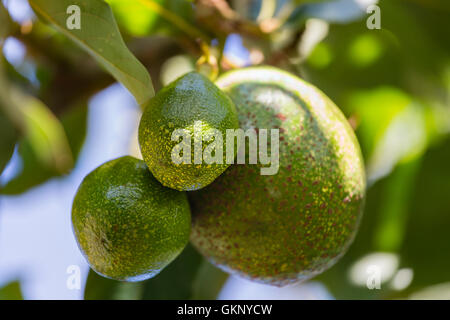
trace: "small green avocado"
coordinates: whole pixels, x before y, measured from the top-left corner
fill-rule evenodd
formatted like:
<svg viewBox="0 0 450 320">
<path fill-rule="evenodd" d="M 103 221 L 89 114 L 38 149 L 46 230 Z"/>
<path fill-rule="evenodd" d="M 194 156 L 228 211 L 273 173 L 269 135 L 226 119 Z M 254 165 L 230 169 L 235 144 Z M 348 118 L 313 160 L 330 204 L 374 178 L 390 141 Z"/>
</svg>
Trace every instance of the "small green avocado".
<svg viewBox="0 0 450 320">
<path fill-rule="evenodd" d="M 193 222 L 191 241 L 204 256 L 224 270 L 258 282 L 281 286 L 311 278 L 332 266 L 344 253 L 354 238 L 362 213 L 366 184 L 364 167 L 359 145 L 352 129 L 339 109 L 317 88 L 286 72 L 271 67 L 253 67 L 229 72 L 218 79 L 217 85 L 231 97 L 237 108 L 241 128 L 247 130 L 253 128 L 279 131 L 279 167 L 274 175 L 261 175 L 262 164 L 233 165 L 211 185 L 201 190 L 189 194 Z"/>
<path fill-rule="evenodd" d="M 79 247 L 92 269 L 101 275 L 112 279 L 124 281 L 141 281 L 155 276 L 181 253 L 189 239 L 191 216 L 186 194 L 162 186 L 152 175 L 143 161 L 127 156 L 103 164 L 88 175 L 84 180 L 78 190 L 73 203 L 72 214 L 72 221 L 74 233 Z"/>
<path fill-rule="evenodd" d="M 144 111 L 139 128 L 139 143 L 144 160 L 153 174 L 164 186 L 183 191 L 188 191 L 201 189 L 212 182 L 230 165 L 226 163 L 226 148 L 224 144 L 227 129 L 238 129 L 238 120 L 236 110 L 232 100 L 207 78 L 196 72 L 190 72 L 171 83 L 156 94 Z"/>
</svg>

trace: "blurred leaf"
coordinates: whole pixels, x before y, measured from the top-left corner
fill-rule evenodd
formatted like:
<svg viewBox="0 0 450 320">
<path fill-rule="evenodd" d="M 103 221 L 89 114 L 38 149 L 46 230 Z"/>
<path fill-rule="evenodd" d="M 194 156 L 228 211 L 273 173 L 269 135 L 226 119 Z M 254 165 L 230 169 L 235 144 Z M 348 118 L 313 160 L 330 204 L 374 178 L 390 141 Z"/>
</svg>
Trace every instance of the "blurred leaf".
<svg viewBox="0 0 450 320">
<path fill-rule="evenodd" d="M 110 4 L 119 23 L 131 35 L 140 37 L 149 35 L 153 35 L 158 33 L 170 35 L 177 35 L 189 31 L 184 28 L 180 28 L 173 20 L 181 20 L 186 21 L 183 23 L 195 24 L 194 19 L 194 13 L 191 1 L 181 0 L 154 0 L 140 1 L 138 0 L 131 2 L 127 0 L 106 0 Z"/>
<path fill-rule="evenodd" d="M 61 175 L 61 172 L 56 171 L 53 167 L 50 167 L 41 162 L 34 151 L 28 138 L 23 138 L 19 145 L 18 151 L 22 161 L 22 171 L 10 181 L 6 185 L 1 192 L 3 194 L 19 194 L 48 180 L 53 177 Z M 72 108 L 61 117 L 61 123 L 67 135 L 67 140 L 74 160 L 76 160 L 84 142 L 87 128 L 87 104 L 83 104 Z"/>
<path fill-rule="evenodd" d="M 346 23 L 359 20 L 366 16 L 366 12 L 362 9 L 360 4 L 354 0 L 334 0 L 336 1 L 331 1 L 315 3 L 310 3 L 315 1 L 307 1 L 308 3 L 303 3 L 295 8 L 285 23 L 285 26 L 291 28 L 301 28 L 307 19 L 314 18 L 321 19 L 331 23 Z"/>
<path fill-rule="evenodd" d="M 14 127 L 9 120 L 4 114 L 0 106 L 0 138 L 1 136 L 0 143 L 0 175 L 10 159 L 14 150 L 14 149 L 18 134 Z"/>
<path fill-rule="evenodd" d="M 145 68 L 127 48 L 122 38 L 109 5 L 103 1 L 97 0 L 84 1 L 78 0 L 30 0 L 30 5 L 38 15 L 55 26 L 56 29 L 74 41 L 96 58 L 103 67 L 129 90 L 134 96 L 141 107 L 144 107 L 152 96 L 154 95 L 154 91 L 149 73 Z M 66 26 L 66 20 L 71 16 L 65 12 L 71 5 L 76 5 L 80 7 L 81 11 L 81 29 L 68 30 Z"/>
<path fill-rule="evenodd" d="M 67 137 L 74 159 L 77 159 L 85 140 L 87 131 L 88 105 L 87 103 L 82 103 L 73 107 L 67 112 L 61 116 L 61 122 L 67 135 Z"/>
<path fill-rule="evenodd" d="M 50 109 L 37 99 L 31 96 L 28 96 L 18 91 L 15 91 L 11 94 L 15 105 L 23 113 L 25 130 L 24 134 L 34 153 L 40 161 L 49 168 L 53 168 L 60 173 L 66 173 L 73 167 L 73 159 L 63 126 L 50 110 Z"/>
<path fill-rule="evenodd" d="M 18 281 L 14 281 L 1 288 L 0 289 L 0 300 L 23 300 L 20 284 Z"/>
<path fill-rule="evenodd" d="M 4 195 L 15 195 L 23 193 L 30 189 L 43 183 L 57 174 L 50 168 L 41 163 L 33 151 L 33 149 L 30 144 L 25 138 L 19 144 L 18 151 L 22 160 L 22 168 L 20 173 L 6 184 L 5 186 L 1 188 L 0 193 Z"/>
<path fill-rule="evenodd" d="M 382 28 L 388 32 L 392 33 L 398 41 L 398 46 L 401 56 L 401 63 L 405 68 L 404 82 L 409 86 L 409 89 L 417 95 L 443 99 L 448 99 L 448 92 L 444 80 L 446 67 L 450 65 L 450 45 L 447 41 L 443 41 L 447 36 L 450 29 L 450 21 L 448 18 L 448 0 L 447 3 L 447 11 L 438 6 L 443 1 L 399 1 L 401 0 L 387 1 L 383 0 L 380 4 L 382 15 Z"/>
<path fill-rule="evenodd" d="M 4 6 L 3 5 L 1 1 L 0 2 L 0 44 L 3 39 L 7 37 L 10 32 L 11 24 L 11 20 L 8 12 Z"/>
<path fill-rule="evenodd" d="M 429 59 L 434 56 L 442 59 L 444 54 L 449 58 L 449 52 L 443 52 L 438 48 L 442 46 L 449 48 L 448 43 L 441 43 L 442 39 L 437 36 L 439 33 L 444 34 L 450 25 L 448 18 L 448 12 L 446 16 L 444 11 L 438 12 L 433 9 L 433 5 L 428 7 L 426 1 L 399 1 L 401 0 L 387 1 L 385 0 L 380 3 L 382 13 L 382 27 L 390 31 L 396 36 L 399 41 L 400 46 L 408 60 L 426 68 L 435 69 L 440 65 L 441 60 Z M 421 24 L 416 22 L 419 17 Z M 410 34 L 415 34 L 412 39 Z"/>
<path fill-rule="evenodd" d="M 360 21 L 349 24 L 335 25 L 330 26 L 327 37 L 314 48 L 305 63 L 300 66 L 300 71 L 305 78 L 320 88 L 328 95 L 350 116 L 350 112 L 346 105 L 348 96 L 356 90 L 371 90 L 375 87 L 393 87 L 400 88 L 409 93 L 405 88 L 404 77 L 402 77 L 404 70 L 397 42 L 394 36 L 384 29 L 375 31 L 367 30 L 365 24 Z"/>
<path fill-rule="evenodd" d="M 105 278 L 90 270 L 89 273 L 86 284 L 85 289 L 84 299 L 89 300 L 139 300 L 142 294 L 143 283 L 131 283 L 121 282 Z"/>
<path fill-rule="evenodd" d="M 381 45 L 377 37 L 372 33 L 366 33 L 357 37 L 351 45 L 349 49 L 349 57 L 352 61 L 355 66 L 359 68 L 364 68 L 369 66 L 376 62 L 382 55 L 385 49 L 383 45 Z"/>
<path fill-rule="evenodd" d="M 378 143 L 383 137 L 386 131 L 393 119 L 406 109 L 411 102 L 411 98 L 399 89 L 391 87 L 381 87 L 368 90 L 361 90 L 350 93 L 344 104 L 346 105 L 346 111 L 350 114 L 355 114 L 359 123 L 357 131 L 360 141 L 362 145 L 365 158 L 369 159 L 372 155 Z"/>
<path fill-rule="evenodd" d="M 42 182 L 52 175 L 58 175 L 67 173 L 72 168 L 74 163 L 71 150 L 62 124 L 44 104 L 36 98 L 27 95 L 16 88 L 11 88 L 4 78 L 0 74 L 0 81 L 2 85 L 0 89 L 0 96 L 3 101 L 7 103 L 5 110 L 10 113 L 9 118 L 15 120 L 15 125 L 19 127 L 22 138 L 19 147 L 23 162 L 23 169 L 21 175 L 9 182 L 1 191 L 2 194 L 14 194 L 22 192 L 33 186 Z"/>
<path fill-rule="evenodd" d="M 374 231 L 374 249 L 378 251 L 398 252 L 404 244 L 404 237 L 407 226 L 407 222 L 409 218 L 411 198 L 413 193 L 418 171 L 420 167 L 420 158 L 416 157 L 400 164 L 390 177 L 389 182 L 384 189 L 382 195 L 383 200 L 378 211 L 378 217 Z"/>
<path fill-rule="evenodd" d="M 179 256 L 157 276 L 146 281 L 144 286 L 143 299 L 154 300 L 162 300 L 166 299 L 171 300 L 178 300 L 191 299 L 193 295 L 193 284 L 197 274 L 202 264 L 203 260 L 202 256 L 189 244 Z"/>
<path fill-rule="evenodd" d="M 199 300 L 212 300 L 217 299 L 218 296 L 229 275 L 205 260 L 204 260 L 198 272 L 195 280 L 193 286 L 193 294 L 192 299 Z"/>
<path fill-rule="evenodd" d="M 448 71 L 450 67 L 450 42 L 441 40 L 446 39 L 450 24 L 447 11 L 440 9 L 435 9 L 434 5 L 443 1 L 430 2 L 418 0 L 403 1 L 399 0 L 381 0 L 378 4 L 381 9 L 381 30 L 368 30 L 364 21 L 360 21 L 346 24 L 335 24 L 330 26 L 328 35 L 320 44 L 319 50 L 313 50 L 311 56 L 299 67 L 300 71 L 305 78 L 319 87 L 331 97 L 346 112 L 345 99 L 349 92 L 358 89 L 369 89 L 380 86 L 390 86 L 399 88 L 414 99 L 422 99 L 447 105 L 449 97 L 448 82 Z"/>
<path fill-rule="evenodd" d="M 139 36 L 143 36 L 148 35 L 157 22 L 158 18 L 158 14 L 153 11 L 146 8 L 138 1 L 120 0 L 105 0 L 110 4 L 112 9 L 119 24 L 125 27 L 126 31 L 132 35 Z M 160 0 L 158 3 L 164 2 Z"/>
<path fill-rule="evenodd" d="M 387 87 L 380 87 L 370 90 L 361 90 L 350 94 L 346 102 L 347 110 L 357 118 L 359 123 L 357 134 L 360 139 L 367 164 L 367 172 L 369 184 L 390 173 L 397 163 L 403 160 L 416 157 L 426 149 L 428 135 L 426 122 L 425 107 L 415 101 L 405 93 L 395 88 Z"/>
<path fill-rule="evenodd" d="M 159 274 L 153 278 L 139 283 L 128 283 L 111 280 L 100 276 L 91 270 L 88 277 L 85 292 L 85 299 L 117 299 L 121 298 L 128 299 L 159 300 L 168 299 L 172 300 L 179 299 L 191 299 L 193 295 L 193 283 L 202 263 L 203 259 L 195 250 L 191 245 L 188 245 L 180 255 Z"/>
<path fill-rule="evenodd" d="M 414 279 L 411 286 L 412 290 L 439 283 L 450 281 L 450 256 L 446 253 L 450 252 L 450 199 L 449 195 L 450 185 L 450 138 L 447 134 L 447 138 L 431 148 L 423 158 L 419 173 L 414 185 L 414 189 L 410 205 L 410 212 L 402 251 L 405 259 L 414 271 Z"/>
<path fill-rule="evenodd" d="M 11 157 L 14 149 L 18 134 L 9 116 L 11 116 L 4 111 L 8 111 L 10 101 L 8 96 L 6 98 L 7 90 L 6 86 L 7 84 L 4 78 L 4 62 L 3 56 L 0 56 L 0 86 L 2 87 L 0 90 L 0 138 L 0 175 Z M 0 51 L 3 51 L 3 42 L 9 33 L 11 20 L 7 11 L 0 0 Z"/>
<path fill-rule="evenodd" d="M 368 160 L 367 168 L 369 179 L 372 182 L 388 174 L 394 168 L 397 163 L 410 160 L 419 157 L 425 150 L 427 146 L 427 142 L 428 138 L 426 124 L 424 108 L 416 102 L 413 102 L 403 111 L 393 119 L 383 136 L 377 143 L 376 147 L 372 155 Z"/>
</svg>

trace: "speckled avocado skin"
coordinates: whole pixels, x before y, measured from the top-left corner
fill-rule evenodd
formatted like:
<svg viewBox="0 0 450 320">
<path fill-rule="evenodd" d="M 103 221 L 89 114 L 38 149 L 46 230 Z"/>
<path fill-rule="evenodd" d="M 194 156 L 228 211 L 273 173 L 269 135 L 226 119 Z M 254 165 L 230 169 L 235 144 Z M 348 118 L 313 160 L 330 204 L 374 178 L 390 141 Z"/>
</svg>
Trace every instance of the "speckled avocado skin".
<svg viewBox="0 0 450 320">
<path fill-rule="evenodd" d="M 165 186 L 182 191 L 198 190 L 213 182 L 229 165 L 225 162 L 226 149 L 223 150 L 224 157 L 223 164 L 206 164 L 203 160 L 202 164 L 194 164 L 194 125 L 196 121 L 202 121 L 202 129 L 205 134 L 210 129 L 216 129 L 220 131 L 225 139 L 227 129 L 238 129 L 238 120 L 236 110 L 232 100 L 207 78 L 196 72 L 191 72 L 176 80 L 164 88 L 153 97 L 143 114 L 139 128 L 139 143 L 143 157 L 155 177 Z M 180 141 L 171 141 L 172 134 L 175 129 L 185 129 L 189 131 L 192 139 L 191 158 L 192 162 L 188 164 L 175 164 L 172 160 L 171 154 L 173 149 Z M 208 143 L 204 141 L 203 146 L 203 151 Z"/>
<path fill-rule="evenodd" d="M 280 129 L 280 166 L 278 174 L 271 176 L 261 176 L 259 165 L 234 165 L 212 184 L 205 189 L 189 194 L 193 219 L 191 241 L 199 251 L 211 261 L 226 271 L 259 282 L 280 286 L 308 279 L 322 272 L 334 264 L 352 242 L 362 214 L 366 182 L 360 147 L 351 128 L 342 113 L 320 90 L 300 79 L 283 71 L 268 67 L 252 67 L 227 73 L 218 79 L 217 85 L 230 95 L 237 108 L 240 124 L 243 129 L 253 128 Z"/>
<path fill-rule="evenodd" d="M 106 163 L 96 169 L 85 178 L 78 190 L 73 203 L 72 214 L 72 221 L 74 233 L 79 247 L 92 269 L 101 275 L 112 279 L 124 281 L 140 281 L 153 277 L 180 254 L 189 240 L 191 217 L 186 194 L 162 186 L 152 175 L 143 161 L 127 156 Z"/>
</svg>

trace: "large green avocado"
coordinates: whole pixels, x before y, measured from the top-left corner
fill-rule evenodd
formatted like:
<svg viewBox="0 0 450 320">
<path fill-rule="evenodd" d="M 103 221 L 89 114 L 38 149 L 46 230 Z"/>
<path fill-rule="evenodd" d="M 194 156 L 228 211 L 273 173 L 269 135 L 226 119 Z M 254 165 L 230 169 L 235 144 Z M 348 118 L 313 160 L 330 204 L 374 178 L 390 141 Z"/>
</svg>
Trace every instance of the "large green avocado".
<svg viewBox="0 0 450 320">
<path fill-rule="evenodd" d="M 200 252 L 212 262 L 226 271 L 260 282 L 280 286 L 308 279 L 332 266 L 344 253 L 354 238 L 362 213 L 366 183 L 363 162 L 359 145 L 352 129 L 339 109 L 317 88 L 294 76 L 280 70 L 268 67 L 253 67 L 229 72 L 218 79 L 217 85 L 231 97 L 237 108 L 241 129 L 279 129 L 279 172 L 274 175 L 261 175 L 261 165 L 234 165 L 213 183 L 204 189 L 189 194 L 193 219 L 191 241 Z"/>
<path fill-rule="evenodd" d="M 196 72 L 191 72 L 174 81 L 160 91 L 153 97 L 143 113 L 139 128 L 139 142 L 142 154 L 145 161 L 155 177 L 165 186 L 182 191 L 187 191 L 200 189 L 211 183 L 230 165 L 226 163 L 226 149 L 223 150 L 223 157 L 212 163 L 205 162 L 204 152 L 208 145 L 214 141 L 212 134 L 217 131 L 222 138 L 226 136 L 226 129 L 238 129 L 238 119 L 235 107 L 231 99 L 206 77 Z M 183 162 L 177 163 L 173 158 L 174 150 L 183 155 Z M 184 130 L 189 141 L 185 141 L 182 136 L 174 135 L 177 130 Z M 181 152 L 175 148 L 184 144 L 189 146 L 190 152 L 186 149 Z M 199 141 L 199 152 L 195 155 L 196 150 L 195 141 Z M 185 162 L 184 155 L 188 155 Z"/>
<path fill-rule="evenodd" d="M 127 156 L 106 163 L 96 169 L 86 177 L 79 188 L 73 203 L 72 214 L 73 228 L 79 247 L 92 269 L 101 275 L 117 280 L 128 281 L 140 281 L 153 277 L 180 254 L 189 240 L 191 217 L 186 194 L 162 186 L 152 175 L 143 161 Z"/>
</svg>

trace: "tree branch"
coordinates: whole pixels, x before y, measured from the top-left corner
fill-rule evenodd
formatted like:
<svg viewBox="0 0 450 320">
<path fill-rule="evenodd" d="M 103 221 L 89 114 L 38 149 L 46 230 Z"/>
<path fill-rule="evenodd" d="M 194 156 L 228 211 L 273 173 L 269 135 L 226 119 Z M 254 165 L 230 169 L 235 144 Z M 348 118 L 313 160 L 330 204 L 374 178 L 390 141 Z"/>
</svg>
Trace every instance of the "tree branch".
<svg viewBox="0 0 450 320">
<path fill-rule="evenodd" d="M 269 34 L 263 31 L 258 24 L 241 17 L 233 10 L 230 7 L 225 0 L 195 0 L 196 8 L 196 18 L 198 22 L 205 26 L 210 30 L 216 32 L 220 35 L 227 35 L 233 33 L 238 33 L 249 37 L 261 39 L 268 39 Z"/>
</svg>

